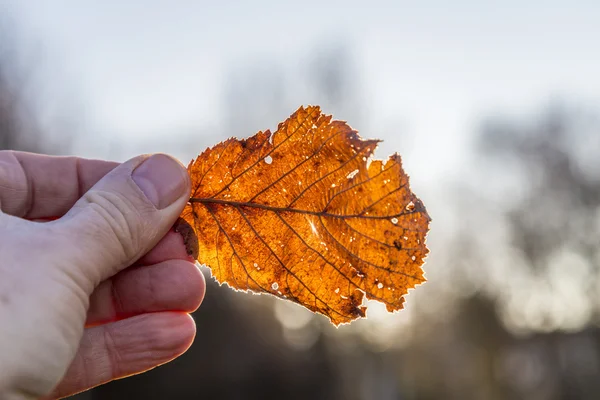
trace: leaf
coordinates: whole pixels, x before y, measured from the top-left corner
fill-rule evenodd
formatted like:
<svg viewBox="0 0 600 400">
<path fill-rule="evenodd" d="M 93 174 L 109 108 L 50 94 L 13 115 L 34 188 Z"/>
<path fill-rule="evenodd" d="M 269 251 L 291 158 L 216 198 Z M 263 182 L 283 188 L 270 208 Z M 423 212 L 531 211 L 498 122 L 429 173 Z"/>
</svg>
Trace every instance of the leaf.
<svg viewBox="0 0 600 400">
<path fill-rule="evenodd" d="M 205 151 L 187 167 L 192 181 L 192 197 L 181 215 L 193 228 L 199 239 L 199 262 L 210 267 L 216 280 L 238 290 L 266 293 L 298 303 L 313 311 L 327 315 L 335 326 L 365 316 L 364 296 L 384 303 L 390 312 L 402 308 L 406 291 L 425 280 L 421 266 L 428 251 L 425 241 L 430 219 L 422 203 L 409 189 L 408 177 L 403 171 L 399 154 L 393 155 L 385 162 L 369 159 L 378 144 L 378 140 L 363 140 L 345 123 L 322 114 L 319 107 L 299 108 L 272 136 L 270 131 L 260 132 L 245 140 L 229 139 Z"/>
</svg>

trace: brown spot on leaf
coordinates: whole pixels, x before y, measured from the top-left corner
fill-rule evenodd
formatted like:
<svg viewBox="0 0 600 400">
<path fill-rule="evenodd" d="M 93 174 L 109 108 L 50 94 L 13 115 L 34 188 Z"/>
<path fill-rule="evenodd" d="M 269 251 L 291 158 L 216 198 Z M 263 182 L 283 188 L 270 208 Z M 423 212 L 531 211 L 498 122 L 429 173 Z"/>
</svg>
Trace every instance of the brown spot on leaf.
<svg viewBox="0 0 600 400">
<path fill-rule="evenodd" d="M 198 259 L 199 255 L 199 247 L 198 238 L 194 230 L 190 224 L 184 219 L 180 217 L 176 222 L 174 226 L 174 230 L 182 236 L 186 250 L 187 254 L 194 258 L 194 259 Z"/>
</svg>

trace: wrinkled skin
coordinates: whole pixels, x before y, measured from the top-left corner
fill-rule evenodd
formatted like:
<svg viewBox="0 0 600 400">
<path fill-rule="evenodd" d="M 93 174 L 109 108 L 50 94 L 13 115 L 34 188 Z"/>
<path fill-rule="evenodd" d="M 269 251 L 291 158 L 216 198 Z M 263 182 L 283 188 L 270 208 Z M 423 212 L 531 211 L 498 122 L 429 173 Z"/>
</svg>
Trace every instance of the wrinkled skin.
<svg viewBox="0 0 600 400">
<path fill-rule="evenodd" d="M 182 354 L 191 344 L 195 335 L 195 324 L 188 313 L 196 309 L 203 299 L 205 284 L 203 276 L 187 253 L 181 237 L 171 229 L 189 199 L 190 183 L 184 167 L 166 155 L 140 156 L 121 164 L 70 157 L 54 157 L 7 151 L 0 151 L 0 399 L 60 398 L 115 379 L 142 372 L 169 361 Z"/>
</svg>

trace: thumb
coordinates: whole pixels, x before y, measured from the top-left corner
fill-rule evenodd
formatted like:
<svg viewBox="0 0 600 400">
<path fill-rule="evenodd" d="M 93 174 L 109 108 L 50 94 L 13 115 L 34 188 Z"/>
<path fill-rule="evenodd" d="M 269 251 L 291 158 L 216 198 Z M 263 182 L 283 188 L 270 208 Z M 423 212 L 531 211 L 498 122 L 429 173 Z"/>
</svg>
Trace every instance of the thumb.
<svg viewBox="0 0 600 400">
<path fill-rule="evenodd" d="M 77 269 L 92 281 L 93 286 L 129 266 L 146 253 L 164 236 L 179 216 L 189 199 L 190 191 L 190 180 L 186 170 L 178 161 L 164 154 L 155 154 L 136 157 L 116 167 L 92 187 L 57 224 L 63 238 L 69 241 L 65 248 L 72 249 L 73 254 L 69 254 L 69 267 Z"/>
</svg>

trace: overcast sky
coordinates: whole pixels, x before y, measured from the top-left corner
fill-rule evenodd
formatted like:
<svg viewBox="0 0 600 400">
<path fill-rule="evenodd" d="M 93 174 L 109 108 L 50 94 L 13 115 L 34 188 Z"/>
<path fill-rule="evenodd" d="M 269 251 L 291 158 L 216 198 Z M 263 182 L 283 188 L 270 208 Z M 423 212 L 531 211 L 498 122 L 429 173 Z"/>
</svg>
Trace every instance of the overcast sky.
<svg viewBox="0 0 600 400">
<path fill-rule="evenodd" d="M 50 102 L 54 92 L 58 103 L 68 93 L 84 115 L 87 128 L 113 141 L 120 138 L 130 144 L 147 137 L 176 135 L 179 129 L 219 125 L 223 116 L 222 90 L 229 70 L 262 63 L 277 65 L 295 72 L 318 42 L 345 42 L 352 48 L 361 78 L 362 101 L 368 118 L 361 128 L 365 136 L 385 139 L 380 155 L 394 151 L 409 152 L 408 161 L 428 179 L 436 179 L 461 159 L 465 150 L 464 133 L 472 131 L 480 117 L 496 112 L 528 114 L 558 96 L 600 108 L 600 1 L 509 1 L 496 2 L 462 1 L 268 1 L 162 1 L 0 0 L 0 13 L 11 16 L 21 42 L 42 49 L 41 73 L 51 78 Z M 89 156 L 105 156 L 106 147 L 82 146 L 80 151 Z M 402 138 L 389 125 L 401 121 Z M 300 94 L 294 101 L 299 105 L 307 102 Z M 275 128 L 276 119 L 261 128 Z M 135 145 L 124 154 L 136 154 Z M 352 115 L 343 117 L 352 123 Z"/>
</svg>

